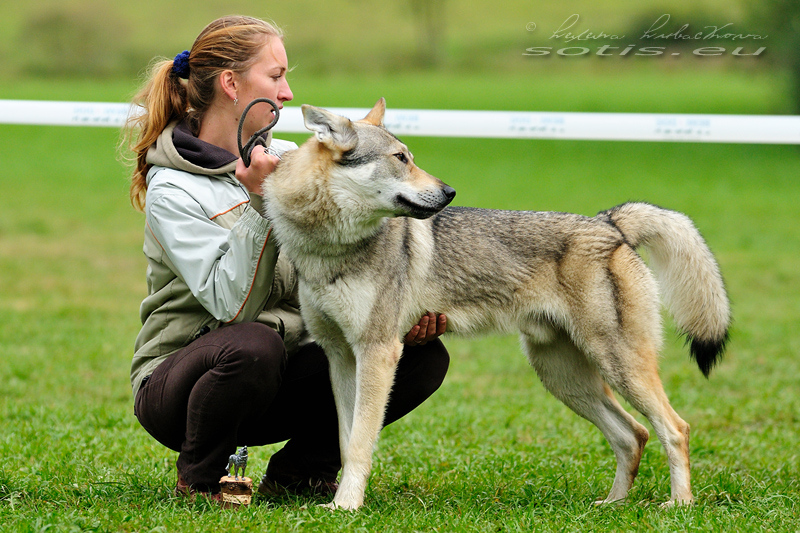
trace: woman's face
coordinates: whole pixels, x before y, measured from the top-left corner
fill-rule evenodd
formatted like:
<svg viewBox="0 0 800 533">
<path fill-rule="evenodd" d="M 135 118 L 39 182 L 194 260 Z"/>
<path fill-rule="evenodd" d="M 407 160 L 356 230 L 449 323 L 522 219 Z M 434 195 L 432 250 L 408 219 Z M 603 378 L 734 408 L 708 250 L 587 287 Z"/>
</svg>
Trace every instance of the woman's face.
<svg viewBox="0 0 800 533">
<path fill-rule="evenodd" d="M 271 38 L 263 48 L 255 64 L 245 74 L 240 77 L 241 85 L 237 95 L 241 110 L 256 98 L 268 98 L 274 101 L 279 108 L 283 108 L 283 103 L 293 99 L 293 94 L 289 86 L 286 76 L 288 69 L 288 59 L 282 40 L 278 38 Z M 258 104 L 251 109 L 246 119 L 245 130 L 251 133 L 268 125 L 273 119 L 272 108 L 267 104 Z"/>
</svg>

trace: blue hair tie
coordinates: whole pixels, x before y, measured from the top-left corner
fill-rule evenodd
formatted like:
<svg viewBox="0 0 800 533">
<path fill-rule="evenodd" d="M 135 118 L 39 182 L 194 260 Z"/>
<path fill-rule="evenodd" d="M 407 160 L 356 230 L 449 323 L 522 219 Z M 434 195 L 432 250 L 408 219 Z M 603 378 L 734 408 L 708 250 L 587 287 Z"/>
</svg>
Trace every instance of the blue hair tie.
<svg viewBox="0 0 800 533">
<path fill-rule="evenodd" d="M 176 55 L 173 62 L 172 72 L 180 78 L 185 79 L 189 78 L 190 69 L 189 64 L 189 60 L 190 52 L 186 50 Z"/>
</svg>

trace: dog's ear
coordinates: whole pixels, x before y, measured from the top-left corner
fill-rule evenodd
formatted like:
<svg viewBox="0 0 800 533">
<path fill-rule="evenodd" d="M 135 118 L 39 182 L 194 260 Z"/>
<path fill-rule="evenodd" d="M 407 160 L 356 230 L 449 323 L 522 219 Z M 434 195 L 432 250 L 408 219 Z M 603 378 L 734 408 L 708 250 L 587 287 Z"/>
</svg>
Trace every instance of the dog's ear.
<svg viewBox="0 0 800 533">
<path fill-rule="evenodd" d="M 323 109 L 305 104 L 301 106 L 305 127 L 315 133 L 317 140 L 331 150 L 340 153 L 345 152 L 354 148 L 357 142 L 357 135 L 351 121 L 345 117 L 340 116 Z"/>
<path fill-rule="evenodd" d="M 386 103 L 385 98 L 381 97 L 376 103 L 372 109 L 368 114 L 362 121 L 378 126 L 383 126 L 383 121 L 385 113 L 386 107 Z"/>
</svg>

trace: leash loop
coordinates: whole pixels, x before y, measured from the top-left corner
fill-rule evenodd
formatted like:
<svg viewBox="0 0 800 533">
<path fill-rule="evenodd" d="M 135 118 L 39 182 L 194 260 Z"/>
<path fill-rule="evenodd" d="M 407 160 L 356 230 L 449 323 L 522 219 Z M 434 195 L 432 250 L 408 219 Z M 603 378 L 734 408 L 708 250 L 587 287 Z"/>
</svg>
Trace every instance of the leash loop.
<svg viewBox="0 0 800 533">
<path fill-rule="evenodd" d="M 266 150 L 266 142 L 261 136 L 273 128 L 279 120 L 280 112 L 276 103 L 268 98 L 256 98 L 245 107 L 241 116 L 239 123 L 237 137 L 237 142 L 240 156 L 246 167 L 249 167 L 251 162 L 251 155 L 253 148 L 257 145 L 264 147 Z M 242 132 L 245 119 L 248 113 L 253 106 L 259 103 L 267 103 L 272 106 L 274 113 L 274 119 L 265 127 L 255 132 L 243 147 L 242 143 Z"/>
</svg>

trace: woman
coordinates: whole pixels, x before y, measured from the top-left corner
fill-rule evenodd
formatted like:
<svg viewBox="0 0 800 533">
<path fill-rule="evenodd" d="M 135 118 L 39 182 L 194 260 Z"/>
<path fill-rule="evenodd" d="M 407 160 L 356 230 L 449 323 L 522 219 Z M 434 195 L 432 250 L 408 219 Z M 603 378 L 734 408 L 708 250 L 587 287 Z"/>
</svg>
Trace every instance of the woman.
<svg viewBox="0 0 800 533">
<path fill-rule="evenodd" d="M 259 19 L 235 16 L 215 20 L 200 33 L 191 50 L 155 65 L 148 83 L 136 98 L 144 113 L 131 119 L 127 129 L 136 161 L 131 186 L 131 202 L 146 214 L 144 252 L 148 260 L 148 294 L 139 309 L 143 325 L 136 341 L 131 376 L 137 419 L 156 440 L 179 453 L 177 493 L 216 496 L 227 460 L 237 447 L 289 441 L 270 461 L 258 491 L 269 494 L 310 488 L 318 492 L 333 493 L 340 464 L 337 421 L 325 356 L 305 331 L 298 309 L 296 275 L 270 236 L 270 223 L 261 216 L 261 184 L 279 163 L 281 154 L 297 145 L 266 136 L 267 149 L 255 148 L 249 168 L 239 159 L 236 137 L 241 110 L 253 99 L 267 96 L 280 106 L 294 98 L 286 79 L 288 63 L 280 29 Z M 384 424 L 389 424 L 414 409 L 439 387 L 448 368 L 449 356 L 437 337 L 446 329 L 446 317 L 429 314 L 409 332 Z M 243 139 L 265 126 L 274 118 L 268 105 L 254 105 L 243 127 Z"/>
</svg>

